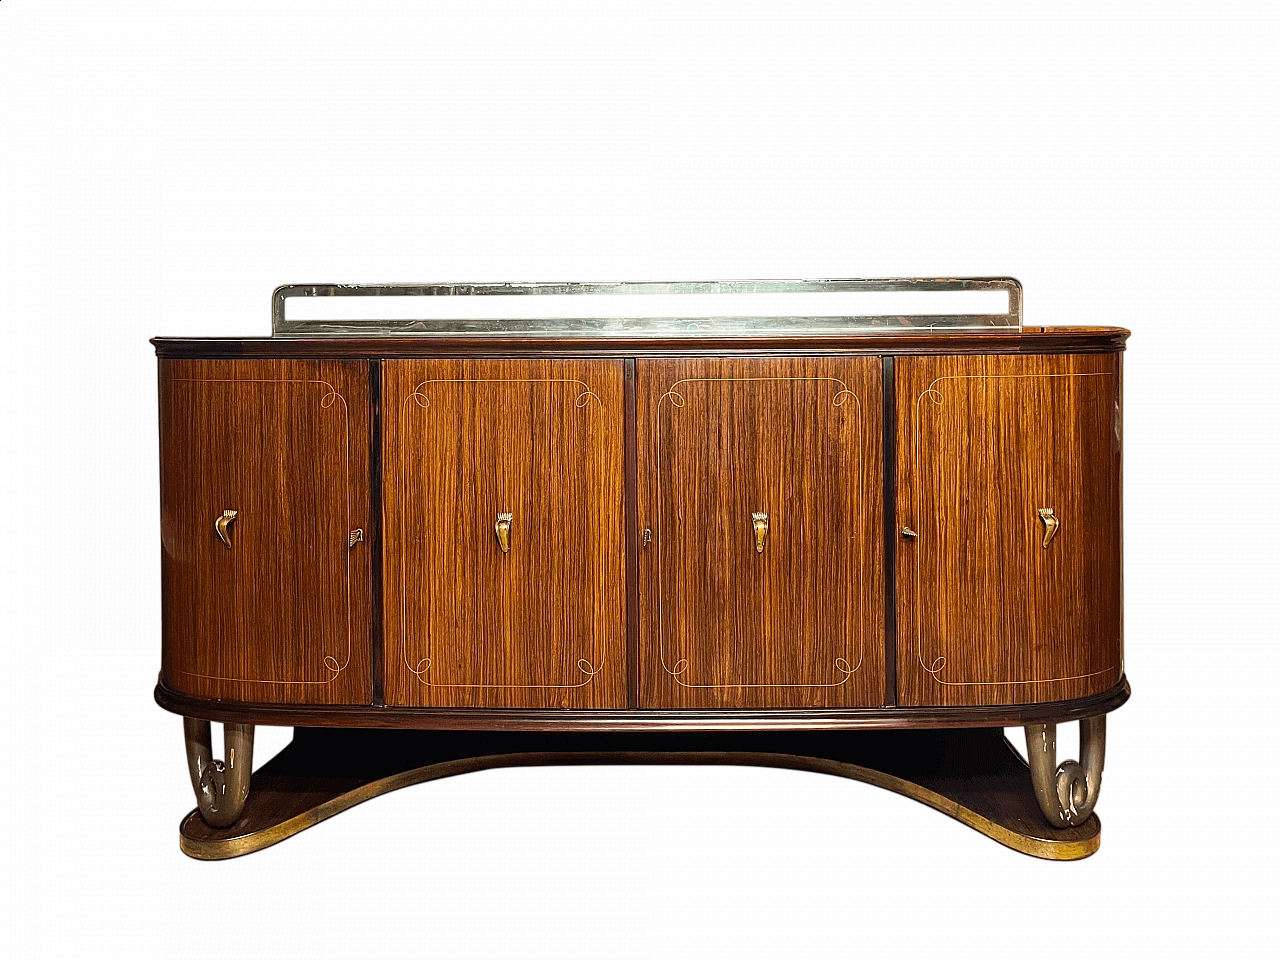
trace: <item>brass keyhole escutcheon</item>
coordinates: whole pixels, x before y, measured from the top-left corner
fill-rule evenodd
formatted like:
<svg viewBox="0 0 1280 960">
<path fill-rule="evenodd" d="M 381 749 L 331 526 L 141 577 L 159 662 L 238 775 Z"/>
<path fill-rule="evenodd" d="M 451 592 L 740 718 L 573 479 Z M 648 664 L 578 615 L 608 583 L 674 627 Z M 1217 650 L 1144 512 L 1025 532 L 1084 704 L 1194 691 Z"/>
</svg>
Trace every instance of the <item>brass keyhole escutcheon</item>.
<svg viewBox="0 0 1280 960">
<path fill-rule="evenodd" d="M 495 525 L 495 532 L 501 552 L 504 554 L 508 553 L 510 549 L 510 534 L 513 514 L 509 512 L 498 513 Z"/>
<path fill-rule="evenodd" d="M 763 553 L 765 542 L 769 527 L 769 518 L 767 512 L 752 512 L 752 522 L 755 538 L 755 548 L 757 553 Z"/>
</svg>

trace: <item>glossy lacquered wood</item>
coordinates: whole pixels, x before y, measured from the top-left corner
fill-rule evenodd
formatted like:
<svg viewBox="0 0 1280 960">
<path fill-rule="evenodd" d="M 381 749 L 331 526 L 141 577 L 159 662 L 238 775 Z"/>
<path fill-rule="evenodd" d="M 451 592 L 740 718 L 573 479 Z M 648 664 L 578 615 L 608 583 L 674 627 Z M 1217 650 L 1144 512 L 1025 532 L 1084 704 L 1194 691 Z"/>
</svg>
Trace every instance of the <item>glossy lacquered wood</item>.
<svg viewBox="0 0 1280 960">
<path fill-rule="evenodd" d="M 192 339 L 163 337 L 152 340 L 159 356 L 188 357 L 320 357 L 413 358 L 457 356 L 488 357 L 561 357 L 573 355 L 627 358 L 670 355 L 757 356 L 850 354 L 869 355 L 953 355 L 966 354 L 1112 352 L 1123 349 L 1129 331 L 1118 327 L 1024 327 L 1021 333 L 969 331 L 864 331 L 848 336 L 719 337 L 643 338 L 540 338 L 485 336 L 382 338 L 371 339 L 207 338 Z"/>
<path fill-rule="evenodd" d="M 965 705 L 1045 702 L 1086 696 L 1111 688 L 1122 674 L 1120 355 L 911 357 L 896 360 L 898 522 L 918 536 L 898 541 L 896 565 L 899 703 L 906 705 Z M 1046 525 L 1037 511 L 1050 508 L 1061 526 L 1045 548 Z"/>
<path fill-rule="evenodd" d="M 254 360 L 161 360 L 162 522 L 164 537 L 164 702 L 203 717 L 218 703 L 265 722 L 554 730 L 548 711 L 621 730 L 648 719 L 663 725 L 799 723 L 834 729 L 901 723 L 1062 720 L 1118 706 L 1106 697 L 1121 686 L 1118 353 L 1128 332 L 1109 328 L 1030 328 L 1023 334 L 882 334 L 827 340 L 577 344 L 413 341 L 155 341 L 161 355 L 258 353 Z M 513 552 L 500 557 L 492 525 L 514 478 L 528 499 L 513 504 Z M 507 351 L 507 359 L 284 360 L 287 355 L 385 356 Z M 841 685 L 819 669 L 850 657 L 853 624 L 859 625 L 862 662 Z M 663 515 L 682 556 L 659 572 L 655 519 Z M 854 598 L 870 613 L 846 616 L 843 634 L 810 632 L 812 617 L 848 613 Z M 753 553 L 750 512 L 771 513 L 765 552 Z M 213 522 L 223 509 L 237 509 L 230 551 L 217 540 Z M 1054 507 L 1062 528 L 1046 551 L 1038 507 Z M 552 395 L 584 383 L 596 398 L 581 409 Z M 381 539 L 375 484 L 398 531 Z M 475 380 L 501 381 L 499 403 L 481 401 Z M 671 663 L 664 668 L 663 614 L 677 635 Z M 422 680 L 426 661 L 453 674 L 436 688 Z M 841 406 L 819 386 L 836 380 L 850 390 Z M 851 401 L 867 416 L 852 444 Z M 844 526 L 855 534 L 834 546 L 818 542 Z M 792 378 L 758 391 L 760 371 Z M 687 481 L 659 489 L 662 465 Z M 689 683 L 696 667 L 712 679 L 702 687 Z M 346 550 L 348 533 L 359 526 L 365 538 Z"/>
<path fill-rule="evenodd" d="M 370 550 L 362 539 L 351 545 L 351 532 L 369 523 L 369 421 L 368 364 L 361 361 L 205 361 L 161 360 L 159 374 L 160 398 L 163 678 L 169 688 L 197 697 L 269 703 L 320 704 L 368 704 L 371 700 L 370 631 L 371 609 Z M 225 530 L 230 547 L 217 535 L 216 522 L 229 509 L 237 512 Z"/>
<path fill-rule="evenodd" d="M 880 451 L 881 395 L 879 359 L 857 358 L 639 360 L 637 364 L 637 410 L 639 523 L 652 534 L 640 553 L 640 695 L 644 707 L 825 707 L 882 704 L 884 695 Z M 759 550 L 753 520 L 764 515 L 767 528 Z"/>
<path fill-rule="evenodd" d="M 382 364 L 385 699 L 391 705 L 562 708 L 626 707 L 626 656 L 623 482 L 623 363 L 609 360 L 389 360 Z M 510 515 L 509 551 L 504 553 L 495 526 L 499 515 Z"/>
<path fill-rule="evenodd" d="M 708 709 L 610 709 L 588 710 L 483 708 L 450 708 L 290 705 L 207 700 L 180 695 L 158 684 L 153 694 L 158 705 L 172 712 L 201 719 L 298 726 L 440 730 L 494 730 L 539 732 L 600 731 L 637 733 L 663 731 L 680 732 L 743 730 L 766 731 L 837 731 L 1012 726 L 1030 723 L 1065 722 L 1108 713 L 1126 703 L 1132 691 L 1124 678 L 1105 693 L 1062 702 L 961 707 L 907 707 Z"/>
</svg>

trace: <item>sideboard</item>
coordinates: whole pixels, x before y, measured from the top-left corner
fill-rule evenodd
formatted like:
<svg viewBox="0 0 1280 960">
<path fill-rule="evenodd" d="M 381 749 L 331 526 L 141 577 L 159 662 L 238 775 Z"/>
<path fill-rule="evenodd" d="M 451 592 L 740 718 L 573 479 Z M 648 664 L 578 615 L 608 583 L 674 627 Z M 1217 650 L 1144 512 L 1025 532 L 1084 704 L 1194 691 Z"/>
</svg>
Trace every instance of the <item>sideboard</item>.
<svg viewBox="0 0 1280 960">
<path fill-rule="evenodd" d="M 218 339 L 158 338 L 163 650 L 156 701 L 183 717 L 197 808 L 181 824 L 183 850 L 215 859 L 259 849 L 381 791 L 487 765 L 567 762 L 745 762 L 818 769 L 872 782 L 923 801 L 1028 854 L 1069 860 L 1095 851 L 1106 715 L 1129 697 L 1123 655 L 1121 524 L 1122 360 L 1127 330 L 1098 327 L 956 329 L 897 325 L 840 330 L 536 335 L 467 332 Z M 251 778 L 254 724 L 294 725 L 295 742 Z M 1081 760 L 1056 761 L 1055 724 L 1080 719 Z M 1004 741 L 1004 726 L 1026 727 L 1027 763 Z M 224 756 L 213 756 L 210 720 L 225 723 Z"/>
</svg>

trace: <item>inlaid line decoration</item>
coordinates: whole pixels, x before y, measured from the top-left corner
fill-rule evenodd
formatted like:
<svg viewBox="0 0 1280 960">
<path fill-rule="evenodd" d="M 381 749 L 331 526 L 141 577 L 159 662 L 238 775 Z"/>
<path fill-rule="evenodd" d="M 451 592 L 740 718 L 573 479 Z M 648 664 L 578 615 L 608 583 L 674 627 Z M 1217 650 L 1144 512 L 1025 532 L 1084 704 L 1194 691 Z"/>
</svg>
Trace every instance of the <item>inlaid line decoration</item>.
<svg viewBox="0 0 1280 960">
<path fill-rule="evenodd" d="M 349 664 L 352 650 L 351 557 L 350 550 L 346 543 L 352 524 L 351 484 L 350 477 L 350 429 L 346 399 L 329 381 L 312 379 L 225 379 L 189 377 L 185 378 L 174 377 L 170 381 L 209 384 L 252 384 L 280 386 L 301 384 L 321 386 L 325 390 L 320 399 L 320 409 L 340 409 L 343 423 L 346 506 L 346 522 L 341 537 L 344 545 L 347 639 L 347 649 L 341 662 L 331 654 L 326 654 L 321 662 L 329 677 L 323 680 L 271 680 L 201 674 L 190 671 L 178 671 L 185 675 L 218 681 L 286 685 L 326 685 L 333 682 Z"/>
<path fill-rule="evenodd" d="M 581 687 L 591 683 L 602 671 L 605 659 L 599 656 L 594 618 L 590 647 L 590 659 L 581 656 L 575 663 L 583 678 L 572 678 L 575 682 L 552 684 L 435 683 L 429 674 L 432 666 L 431 637 L 427 636 L 427 654 L 414 664 L 409 661 L 407 629 L 407 551 L 400 550 L 401 608 L 400 606 L 402 662 L 421 684 L 428 686 L 446 688 L 518 689 L 568 689 Z M 591 400 L 595 401 L 594 411 L 598 414 L 603 410 L 602 400 L 583 381 L 569 378 L 480 378 L 476 379 L 432 379 L 419 382 L 401 404 L 401 435 L 407 431 L 407 418 L 411 411 L 411 404 L 424 410 L 430 408 L 430 397 L 422 391 L 433 384 L 502 385 L 517 384 L 575 384 L 581 389 L 573 402 L 576 409 L 590 409 Z M 607 581 L 607 552 L 602 547 L 599 551 L 601 575 L 600 584 Z"/>
<path fill-rule="evenodd" d="M 937 386 L 944 381 L 963 380 L 1051 379 L 1058 378 L 1115 377 L 1114 372 L 1095 373 L 978 375 L 949 375 L 935 378 L 916 400 L 913 413 L 913 442 L 912 503 L 917 513 L 917 527 L 924 514 L 920 509 L 920 457 L 921 403 L 927 396 L 934 405 L 942 405 L 946 399 Z M 947 680 L 941 676 L 948 663 L 946 656 L 938 656 L 930 664 L 925 662 L 923 650 L 923 633 L 919 609 L 911 616 L 916 628 L 917 659 L 922 669 L 937 683 L 949 686 L 1002 686 L 1053 683 L 1091 678 L 1115 672 L 1117 668 L 1111 667 L 1089 673 L 1063 677 L 1024 680 L 968 681 Z M 915 597 L 919 606 L 921 594 L 921 550 L 917 541 L 915 571 Z"/>
<path fill-rule="evenodd" d="M 662 454 L 661 416 L 664 402 L 674 410 L 684 409 L 687 399 L 676 389 L 685 383 L 772 382 L 827 382 L 840 385 L 831 400 L 831 407 L 841 407 L 852 397 L 857 421 L 857 449 L 859 470 L 864 469 L 863 446 L 863 413 L 860 399 L 843 381 L 833 377 L 731 377 L 727 378 L 688 378 L 677 381 L 655 403 L 658 421 L 657 438 L 657 506 L 654 539 L 657 550 L 658 583 L 663 584 L 663 559 L 664 555 L 662 489 L 665 461 Z M 730 688 L 827 688 L 844 685 L 860 668 L 864 657 L 864 638 L 860 629 L 857 662 L 851 664 L 846 633 L 846 656 L 835 657 L 831 665 L 841 678 L 829 683 L 741 683 L 699 684 L 687 682 L 684 677 L 690 666 L 688 658 L 681 656 L 671 665 L 668 660 L 665 644 L 663 605 L 665 591 L 658 589 L 658 636 L 659 658 L 662 667 L 681 687 L 701 689 Z M 857 610 L 859 623 L 863 623 L 864 591 L 864 564 L 860 562 L 858 568 Z M 861 516 L 862 500 L 861 483 L 855 489 L 854 516 Z"/>
</svg>

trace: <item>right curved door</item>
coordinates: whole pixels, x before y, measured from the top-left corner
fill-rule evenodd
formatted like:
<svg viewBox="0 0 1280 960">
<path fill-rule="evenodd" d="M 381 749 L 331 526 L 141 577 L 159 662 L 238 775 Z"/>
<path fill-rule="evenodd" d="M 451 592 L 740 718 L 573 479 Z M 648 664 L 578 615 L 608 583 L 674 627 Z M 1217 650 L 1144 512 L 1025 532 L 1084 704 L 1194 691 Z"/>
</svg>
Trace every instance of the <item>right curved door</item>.
<svg viewBox="0 0 1280 960">
<path fill-rule="evenodd" d="M 896 360 L 897 518 L 896 578 L 899 704 L 906 706 L 1032 703 L 1070 699 L 1106 691 L 1122 676 L 1120 354 L 1045 355 L 909 357 Z"/>
</svg>

